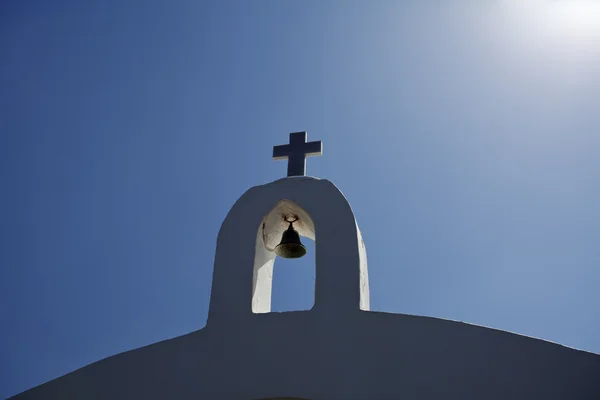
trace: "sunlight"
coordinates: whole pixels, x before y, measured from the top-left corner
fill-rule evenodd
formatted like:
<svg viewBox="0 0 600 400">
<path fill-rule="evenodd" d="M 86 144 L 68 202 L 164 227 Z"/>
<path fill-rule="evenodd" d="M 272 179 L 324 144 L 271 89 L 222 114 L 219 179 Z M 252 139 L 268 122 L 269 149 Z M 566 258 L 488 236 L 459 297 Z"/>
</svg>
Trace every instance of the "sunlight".
<svg viewBox="0 0 600 400">
<path fill-rule="evenodd" d="M 594 36 L 600 34 L 600 1 L 596 0 L 555 0 L 547 2 L 548 23 L 557 28 L 577 36 Z"/>
<path fill-rule="evenodd" d="M 549 38 L 567 40 L 572 43 L 582 41 L 589 43 L 593 40 L 597 46 L 600 38 L 600 0 L 530 0 L 526 1 L 518 0 L 509 0 L 504 3 L 527 24 L 536 33 Z"/>
<path fill-rule="evenodd" d="M 535 57 L 539 61 L 563 66 L 570 79 L 578 80 L 583 76 L 589 76 L 593 67 L 600 59 L 600 0 L 502 0 L 499 4 L 504 12 L 504 29 L 508 28 L 516 46 L 522 49 L 524 57 Z"/>
</svg>

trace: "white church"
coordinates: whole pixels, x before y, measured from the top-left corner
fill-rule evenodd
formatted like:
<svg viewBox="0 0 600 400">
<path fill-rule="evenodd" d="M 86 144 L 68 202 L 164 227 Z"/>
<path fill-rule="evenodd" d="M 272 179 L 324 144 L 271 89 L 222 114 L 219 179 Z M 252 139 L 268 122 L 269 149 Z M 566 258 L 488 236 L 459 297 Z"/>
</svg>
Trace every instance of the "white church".
<svg viewBox="0 0 600 400">
<path fill-rule="evenodd" d="M 417 399 L 487 399 L 600 400 L 600 355 L 573 349 L 557 344 L 503 331 L 443 319 L 370 311 L 368 271 L 365 245 L 349 202 L 331 181 L 305 176 L 305 156 L 322 154 L 322 142 L 306 142 L 306 132 L 290 134 L 290 145 L 274 146 L 274 159 L 288 159 L 288 177 L 250 189 L 236 201 L 224 221 L 218 234 L 208 321 L 206 327 L 195 332 L 109 357 L 15 396 L 18 400 L 115 399 L 242 400 L 265 399 L 360 400 Z M 298 258 L 306 252 L 298 236 L 315 239 L 316 278 L 314 307 L 310 310 L 278 313 L 270 311 L 273 266 L 278 257 Z"/>
</svg>

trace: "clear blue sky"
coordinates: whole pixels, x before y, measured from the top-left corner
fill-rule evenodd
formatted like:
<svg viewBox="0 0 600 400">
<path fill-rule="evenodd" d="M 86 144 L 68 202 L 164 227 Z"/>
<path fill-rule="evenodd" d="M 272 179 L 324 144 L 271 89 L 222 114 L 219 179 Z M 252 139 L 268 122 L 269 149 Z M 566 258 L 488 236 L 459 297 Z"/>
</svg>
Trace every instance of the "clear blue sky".
<svg viewBox="0 0 600 400">
<path fill-rule="evenodd" d="M 232 205 L 247 188 L 285 176 L 285 163 L 270 160 L 273 145 L 287 143 L 289 132 L 307 130 L 309 139 L 324 140 L 324 157 L 308 159 L 308 174 L 332 180 L 350 199 L 368 250 L 372 310 L 442 317 L 512 331 L 600 353 L 600 38 L 600 9 L 582 1 L 532 1 L 526 8 L 514 0 L 458 2 L 352 1 L 216 1 L 6 1 L 0 4 L 0 398 L 11 395 L 113 354 L 200 329 L 206 321 L 216 236 L 221 222 Z M 297 263 L 277 263 L 273 303 L 276 310 L 309 307 L 314 269 L 309 258 Z"/>
</svg>

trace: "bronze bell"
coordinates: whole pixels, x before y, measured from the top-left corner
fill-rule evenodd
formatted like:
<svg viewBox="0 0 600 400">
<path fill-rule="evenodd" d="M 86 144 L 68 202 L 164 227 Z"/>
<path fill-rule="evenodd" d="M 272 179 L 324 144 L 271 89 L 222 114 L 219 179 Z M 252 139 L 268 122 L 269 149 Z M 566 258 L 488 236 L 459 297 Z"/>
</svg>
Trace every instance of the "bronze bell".
<svg viewBox="0 0 600 400">
<path fill-rule="evenodd" d="M 301 243 L 299 235 L 297 231 L 293 229 L 292 222 L 290 224 L 287 230 L 283 232 L 281 242 L 276 246 L 274 250 L 277 255 L 283 258 L 299 258 L 305 255 L 307 251 L 305 246 Z"/>
</svg>

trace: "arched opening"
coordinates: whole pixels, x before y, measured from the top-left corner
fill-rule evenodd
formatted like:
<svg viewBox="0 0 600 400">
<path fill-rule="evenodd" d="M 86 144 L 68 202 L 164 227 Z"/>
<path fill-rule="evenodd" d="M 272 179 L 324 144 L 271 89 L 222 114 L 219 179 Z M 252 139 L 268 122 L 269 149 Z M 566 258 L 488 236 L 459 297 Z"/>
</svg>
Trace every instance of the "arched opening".
<svg viewBox="0 0 600 400">
<path fill-rule="evenodd" d="M 315 300 L 315 283 L 316 271 L 315 252 L 316 248 L 314 224 L 309 214 L 297 204 L 287 199 L 282 199 L 264 217 L 258 230 L 255 250 L 252 301 L 252 313 L 260 313 L 306 310 L 313 308 Z M 289 221 L 293 221 L 293 227 L 299 234 L 303 243 L 307 249 L 307 254 L 301 258 L 295 259 L 287 259 L 276 256 L 274 249 L 280 243 L 283 233 L 289 226 Z"/>
</svg>

